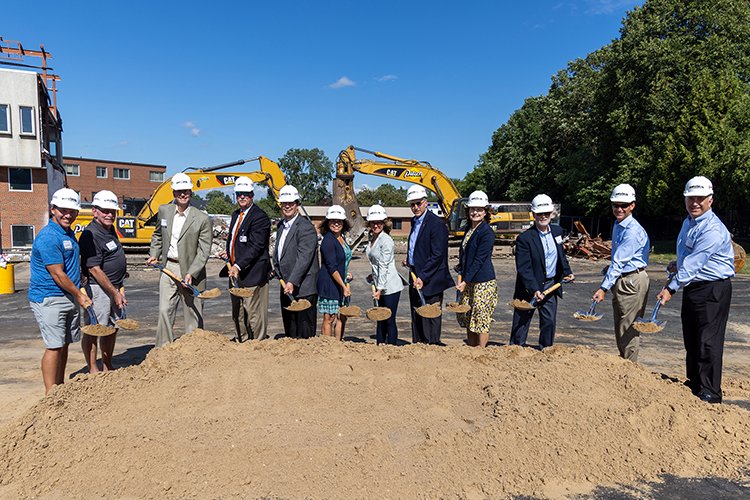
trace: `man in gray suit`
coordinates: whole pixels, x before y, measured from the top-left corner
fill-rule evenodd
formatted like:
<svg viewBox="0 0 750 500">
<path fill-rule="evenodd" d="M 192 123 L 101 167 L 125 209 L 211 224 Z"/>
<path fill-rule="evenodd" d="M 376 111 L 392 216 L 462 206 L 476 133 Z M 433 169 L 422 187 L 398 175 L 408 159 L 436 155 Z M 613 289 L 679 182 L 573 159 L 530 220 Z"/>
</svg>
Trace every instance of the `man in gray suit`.
<svg viewBox="0 0 750 500">
<path fill-rule="evenodd" d="M 152 239 L 147 264 L 161 263 L 164 267 L 183 279 L 184 283 L 193 285 L 203 292 L 206 286 L 206 265 L 210 252 L 212 240 L 212 227 L 208 216 L 199 210 L 190 206 L 193 185 L 189 176 L 183 173 L 174 174 L 171 183 L 175 202 L 159 206 L 157 223 Z M 173 328 L 178 304 L 182 302 L 186 333 L 203 326 L 202 309 L 202 299 L 195 298 L 190 289 L 161 273 L 159 285 L 159 314 L 155 345 L 159 347 L 174 341 Z"/>
<path fill-rule="evenodd" d="M 278 227 L 273 257 L 276 272 L 285 280 L 285 286 L 279 291 L 282 310 L 282 318 L 286 335 L 292 338 L 308 338 L 316 336 L 317 326 L 317 294 L 316 283 L 319 270 L 317 233 L 312 223 L 306 218 L 299 215 L 299 207 L 301 200 L 298 190 L 291 185 L 287 185 L 280 190 L 279 201 L 283 218 Z M 292 303 L 286 294 L 290 294 L 297 299 L 303 298 L 310 301 L 312 307 L 304 311 L 294 312 L 284 309 Z"/>
</svg>

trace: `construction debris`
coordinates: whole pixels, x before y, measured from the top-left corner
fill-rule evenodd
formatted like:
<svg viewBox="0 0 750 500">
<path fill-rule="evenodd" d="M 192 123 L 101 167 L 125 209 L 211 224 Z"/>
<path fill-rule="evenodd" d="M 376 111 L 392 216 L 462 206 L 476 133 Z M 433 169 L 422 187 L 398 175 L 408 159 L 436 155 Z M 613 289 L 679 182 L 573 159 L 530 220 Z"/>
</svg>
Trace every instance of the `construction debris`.
<svg viewBox="0 0 750 500">
<path fill-rule="evenodd" d="M 591 237 L 583 225 L 580 221 L 574 221 L 574 225 L 577 232 L 577 236 L 570 236 L 563 244 L 563 248 L 568 256 L 586 258 L 592 260 L 607 259 L 611 258 L 612 246 L 611 240 L 604 241 L 599 235 L 595 237 Z"/>
</svg>

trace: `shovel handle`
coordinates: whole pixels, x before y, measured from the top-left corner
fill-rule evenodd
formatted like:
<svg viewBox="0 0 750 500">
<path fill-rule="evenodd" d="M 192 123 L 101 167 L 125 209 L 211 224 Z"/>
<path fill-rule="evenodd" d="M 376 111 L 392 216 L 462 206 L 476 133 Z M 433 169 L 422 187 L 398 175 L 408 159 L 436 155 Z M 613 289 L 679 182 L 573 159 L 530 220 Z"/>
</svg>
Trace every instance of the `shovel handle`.
<svg viewBox="0 0 750 500">
<path fill-rule="evenodd" d="M 657 300 L 655 305 L 653 311 L 651 318 L 651 321 L 654 322 L 656 321 L 657 315 L 659 311 L 662 304 L 661 305 L 661 300 Z"/>
<path fill-rule="evenodd" d="M 279 275 L 279 281 L 282 288 L 282 289 L 285 288 L 286 283 L 285 282 L 283 278 Z M 294 302 L 295 300 L 292 294 L 288 293 L 284 294 L 290 299 L 290 301 Z"/>
<path fill-rule="evenodd" d="M 592 303 L 587 313 L 587 315 L 591 316 L 594 315 L 595 310 L 597 303 L 597 301 L 596 300 L 592 300 Z"/>
<path fill-rule="evenodd" d="M 90 324 L 94 325 L 98 324 L 94 311 L 92 306 L 88 306 L 85 311 L 89 314 Z M 84 295 L 88 296 L 88 295 L 85 288 L 81 286 L 80 291 Z"/>
<path fill-rule="evenodd" d="M 461 294 L 460 289 L 459 291 L 457 287 L 456 292 L 456 302 L 459 303 L 460 303 L 461 299 Z M 462 282 L 462 276 L 463 275 L 459 274 L 457 276 L 457 285 L 460 285 Z"/>
<path fill-rule="evenodd" d="M 558 283 L 556 283 L 551 286 L 542 292 L 542 293 L 545 297 L 556 290 L 562 286 L 562 282 Z"/>
<path fill-rule="evenodd" d="M 373 303 L 374 307 L 379 307 L 378 305 L 378 301 L 373 295 Z M 375 294 L 377 290 L 374 284 L 371 284 L 372 293 Z"/>
<path fill-rule="evenodd" d="M 422 306 L 426 305 L 426 300 L 421 289 L 416 287 L 416 282 L 417 278 L 414 272 L 412 270 L 410 273 L 412 280 L 414 283 L 414 288 L 417 290 Z"/>
<path fill-rule="evenodd" d="M 126 308 L 124 303 L 121 308 L 121 315 L 120 319 L 126 319 Z M 125 287 L 123 286 L 122 285 L 119 289 L 119 291 L 121 295 L 125 293 Z"/>
</svg>

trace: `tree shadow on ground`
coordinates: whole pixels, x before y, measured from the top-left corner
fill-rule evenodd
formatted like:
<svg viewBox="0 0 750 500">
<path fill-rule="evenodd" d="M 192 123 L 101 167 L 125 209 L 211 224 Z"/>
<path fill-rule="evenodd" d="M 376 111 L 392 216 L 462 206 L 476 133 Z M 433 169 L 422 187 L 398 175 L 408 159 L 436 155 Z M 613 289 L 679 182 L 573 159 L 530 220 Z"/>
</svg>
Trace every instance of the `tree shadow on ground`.
<svg viewBox="0 0 750 500">
<path fill-rule="evenodd" d="M 655 481 L 639 483 L 634 485 L 622 485 L 614 487 L 599 487 L 589 494 L 577 496 L 577 498 L 586 499 L 601 498 L 623 500 L 646 498 L 657 498 L 665 500 L 673 500 L 689 498 L 694 499 L 723 499 L 750 498 L 750 471 L 745 471 L 743 479 L 736 481 L 723 478 L 710 477 L 700 478 L 684 478 L 667 475 L 662 476 L 662 481 Z"/>
</svg>

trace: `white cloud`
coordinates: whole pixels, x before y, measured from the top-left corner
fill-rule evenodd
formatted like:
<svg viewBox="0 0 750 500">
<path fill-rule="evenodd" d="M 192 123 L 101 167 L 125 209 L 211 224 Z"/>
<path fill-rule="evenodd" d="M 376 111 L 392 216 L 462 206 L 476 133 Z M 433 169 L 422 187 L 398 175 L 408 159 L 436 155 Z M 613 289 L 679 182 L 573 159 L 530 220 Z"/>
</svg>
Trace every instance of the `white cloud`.
<svg viewBox="0 0 750 500">
<path fill-rule="evenodd" d="M 329 85 L 328 87 L 334 89 L 338 89 L 348 87 L 352 87 L 357 84 L 346 76 L 343 76 L 335 82 Z"/>
<path fill-rule="evenodd" d="M 586 10 L 585 8 L 585 13 L 591 15 L 612 14 L 613 12 L 620 11 L 624 8 L 631 8 L 638 4 L 639 2 L 635 0 L 585 0 Z"/>
<path fill-rule="evenodd" d="M 186 121 L 185 123 L 184 121 L 183 127 L 187 128 L 191 131 L 190 132 L 193 137 L 198 137 L 201 133 L 201 129 L 196 126 L 194 122 L 190 121 Z"/>
<path fill-rule="evenodd" d="M 355 187 L 355 193 L 359 193 L 360 192 L 364 189 L 373 189 L 368 186 L 368 185 L 363 183 L 358 186 Z"/>
<path fill-rule="evenodd" d="M 399 78 L 397 75 L 389 74 L 387 74 L 377 78 L 377 81 L 382 82 L 393 81 Z"/>
</svg>

